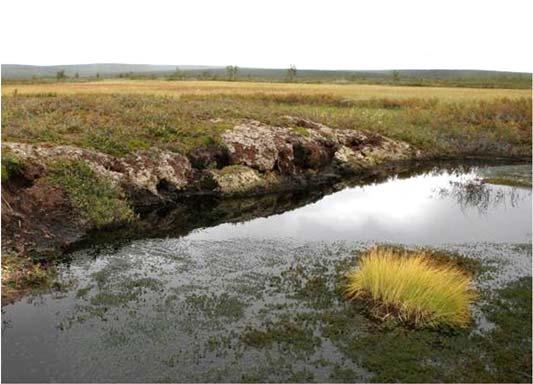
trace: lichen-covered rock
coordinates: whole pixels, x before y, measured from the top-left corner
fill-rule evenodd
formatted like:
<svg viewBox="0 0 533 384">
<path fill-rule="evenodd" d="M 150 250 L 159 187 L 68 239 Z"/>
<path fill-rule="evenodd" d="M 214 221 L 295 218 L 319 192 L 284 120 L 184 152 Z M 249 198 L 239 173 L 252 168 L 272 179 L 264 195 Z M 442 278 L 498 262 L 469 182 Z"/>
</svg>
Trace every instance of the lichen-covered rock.
<svg viewBox="0 0 533 384">
<path fill-rule="evenodd" d="M 225 166 L 229 165 L 229 155 L 227 149 L 223 146 L 215 144 L 206 145 L 195 148 L 188 153 L 187 156 L 190 162 L 192 167 L 198 169 L 212 169 L 216 168 L 219 169 Z"/>
<path fill-rule="evenodd" d="M 116 182 L 120 181 L 123 168 L 120 160 L 110 155 L 99 152 L 68 145 L 61 145 L 55 146 L 43 144 L 39 145 L 20 143 L 2 142 L 2 149 L 8 151 L 26 163 L 30 162 L 34 166 L 42 166 L 41 173 L 45 174 L 46 168 L 46 164 L 51 160 L 61 159 L 80 160 L 84 160 L 96 173 L 104 175 Z"/>
<path fill-rule="evenodd" d="M 224 194 L 236 194 L 248 192 L 265 186 L 266 183 L 264 178 L 255 170 L 247 166 L 233 165 L 224 168 L 220 170 L 211 170 L 210 172 L 214 181 L 217 185 L 217 189 Z"/>
<path fill-rule="evenodd" d="M 335 152 L 334 157 L 335 161 L 342 167 L 346 167 L 350 168 L 355 171 L 363 168 L 362 163 L 364 159 L 364 155 L 360 152 L 356 152 L 350 148 L 343 145 Z"/>
<path fill-rule="evenodd" d="M 180 154 L 165 151 L 159 152 L 153 151 L 149 152 L 143 151 L 127 157 L 121 162 L 124 166 L 124 178 L 123 182 L 138 189 L 146 189 L 156 196 L 162 193 L 162 185 L 167 191 L 168 189 L 181 190 L 188 186 L 189 182 L 189 177 L 192 171 L 189 160 L 184 156 Z"/>
<path fill-rule="evenodd" d="M 228 149 L 231 163 L 235 165 L 245 165 L 263 172 L 272 171 L 276 166 L 279 158 L 281 171 L 290 171 L 290 164 L 293 159 L 292 147 L 290 143 L 287 139 L 291 136 L 291 130 L 287 128 L 269 126 L 256 121 L 249 121 L 242 124 L 235 126 L 232 130 L 224 132 L 222 135 L 223 142 Z"/>
<path fill-rule="evenodd" d="M 346 170 L 357 170 L 371 167 L 386 161 L 395 161 L 418 157 L 419 153 L 406 143 L 390 139 L 376 133 L 369 133 L 357 130 L 341 129 L 334 129 L 306 119 L 287 116 L 290 125 L 305 129 L 305 135 L 301 135 L 291 128 L 270 126 L 256 121 L 248 121 L 235 127 L 230 131 L 223 133 L 222 138 L 229 151 L 231 163 L 250 167 L 262 172 L 276 171 L 283 175 L 295 175 L 309 170 L 318 171 L 331 166 L 336 166 Z"/>
<path fill-rule="evenodd" d="M 295 166 L 302 169 L 308 169 L 319 170 L 326 167 L 331 163 L 334 153 L 333 146 L 326 146 L 322 143 L 304 139 L 302 142 L 296 143 L 293 144 L 294 160 Z"/>
<path fill-rule="evenodd" d="M 101 175 L 127 190 L 144 190 L 157 197 L 162 197 L 161 185 L 165 185 L 166 189 L 181 190 L 188 186 L 192 169 L 189 160 L 183 155 L 167 151 L 144 151 L 135 153 L 124 158 L 119 158 L 106 154 L 87 149 L 70 146 L 57 146 L 35 145 L 20 143 L 3 143 L 2 146 L 26 163 L 37 164 L 44 166 L 43 175 L 46 171 L 46 164 L 58 159 L 83 160 L 96 174 Z"/>
<path fill-rule="evenodd" d="M 229 152 L 231 164 L 248 166 L 262 172 L 276 171 L 283 175 L 294 175 L 306 169 L 320 169 L 328 165 L 331 161 L 336 143 L 328 139 L 325 133 L 307 137 L 300 135 L 291 128 L 271 126 L 255 121 L 247 121 L 222 134 L 222 139 Z"/>
<path fill-rule="evenodd" d="M 385 162 L 389 162 L 406 160 L 416 158 L 420 156 L 419 152 L 413 150 L 411 146 L 403 142 L 396 141 L 383 137 L 379 137 L 379 144 L 367 145 L 361 144 L 349 146 L 341 145 L 335 153 L 334 158 L 337 165 L 345 171 L 359 171 L 365 169 L 371 168 Z"/>
</svg>

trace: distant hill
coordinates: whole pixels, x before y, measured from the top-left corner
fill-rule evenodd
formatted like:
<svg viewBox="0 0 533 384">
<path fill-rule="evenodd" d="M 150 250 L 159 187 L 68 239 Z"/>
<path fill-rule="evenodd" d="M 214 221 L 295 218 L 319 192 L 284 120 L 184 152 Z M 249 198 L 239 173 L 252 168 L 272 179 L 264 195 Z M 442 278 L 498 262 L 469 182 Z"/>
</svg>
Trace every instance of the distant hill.
<svg viewBox="0 0 533 384">
<path fill-rule="evenodd" d="M 55 77 L 58 71 L 64 70 L 66 76 L 73 77 L 77 72 L 80 77 L 93 77 L 98 74 L 102 76 L 111 76 L 128 73 L 145 74 L 170 73 L 175 71 L 177 66 L 173 65 L 126 64 L 104 63 L 96 64 L 62 65 L 46 66 L 21 65 L 17 64 L 3 64 L 1 67 L 1 75 L 3 79 L 28 79 L 34 77 Z M 179 66 L 180 70 L 188 71 L 189 70 L 205 70 L 217 67 L 185 65 L 186 66 Z"/>
<path fill-rule="evenodd" d="M 350 82 L 355 83 L 408 85 L 421 86 L 445 86 L 499 88 L 531 88 L 531 73 L 477 70 L 446 70 L 438 69 L 422 70 L 418 69 L 406 70 L 304 70 L 298 69 L 295 81 L 302 82 Z M 55 79 L 58 72 L 63 70 L 68 78 L 78 77 L 81 79 L 99 77 L 104 78 L 117 77 L 134 78 L 157 77 L 173 79 L 188 79 L 223 80 L 227 79 L 226 67 L 222 66 L 126 64 L 105 63 L 94 64 L 39 66 L 12 64 L 2 64 L 1 69 L 2 80 L 24 81 L 34 79 Z M 236 78 L 240 80 L 261 81 L 287 81 L 287 69 L 244 68 L 239 68 Z"/>
</svg>

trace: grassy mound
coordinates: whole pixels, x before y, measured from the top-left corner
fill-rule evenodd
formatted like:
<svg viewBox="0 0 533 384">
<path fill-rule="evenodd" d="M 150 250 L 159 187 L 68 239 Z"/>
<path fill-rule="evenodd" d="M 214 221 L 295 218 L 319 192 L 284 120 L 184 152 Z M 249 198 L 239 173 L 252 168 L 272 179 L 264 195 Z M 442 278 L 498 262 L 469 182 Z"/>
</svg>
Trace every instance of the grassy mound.
<svg viewBox="0 0 533 384">
<path fill-rule="evenodd" d="M 372 313 L 378 317 L 384 319 L 392 317 L 404 322 L 418 327 L 423 326 L 435 327 L 442 325 L 464 327 L 470 322 L 470 313 L 469 306 L 475 296 L 471 286 L 471 278 L 457 267 L 450 264 L 437 263 L 431 260 L 424 251 L 409 252 L 377 247 L 368 252 L 360 261 L 358 267 L 349 273 L 347 277 L 348 281 L 345 291 L 345 296 L 351 299 L 360 298 L 368 300 L 372 306 Z"/>
<path fill-rule="evenodd" d="M 69 159 L 56 161 L 50 165 L 50 175 L 46 181 L 53 185 L 63 188 L 67 193 L 72 203 L 80 212 L 83 218 L 89 222 L 92 227 L 97 228 L 103 228 L 109 225 L 127 221 L 133 219 L 134 213 L 119 188 L 106 179 L 95 174 L 88 164 L 81 160 L 70 160 Z"/>
</svg>

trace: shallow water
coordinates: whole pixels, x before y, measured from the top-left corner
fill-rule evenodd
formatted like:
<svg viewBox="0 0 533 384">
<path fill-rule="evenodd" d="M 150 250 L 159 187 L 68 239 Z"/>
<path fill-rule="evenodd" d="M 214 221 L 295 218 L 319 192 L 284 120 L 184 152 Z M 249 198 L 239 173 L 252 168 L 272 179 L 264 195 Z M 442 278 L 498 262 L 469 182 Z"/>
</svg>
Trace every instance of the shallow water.
<svg viewBox="0 0 533 384">
<path fill-rule="evenodd" d="M 531 236 L 531 217 L 527 213 L 531 211 L 531 190 L 481 184 L 477 186 L 475 182 L 479 169 L 465 174 L 425 174 L 405 179 L 393 179 L 381 184 L 345 189 L 325 197 L 316 202 L 286 213 L 236 224 L 228 223 L 211 228 L 196 231 L 190 235 L 190 239 L 220 240 L 239 237 L 256 239 L 273 238 L 288 238 L 300 240 L 358 240 L 362 241 L 371 240 L 421 244 L 435 244 L 463 242 L 528 242 Z"/>
<path fill-rule="evenodd" d="M 337 268 L 353 264 L 355 251 L 364 249 L 376 242 L 388 242 L 444 248 L 482 261 L 487 268 L 477 285 L 490 291 L 531 273 L 531 189 L 479 184 L 477 176 L 488 169 L 475 169 L 468 172 L 432 172 L 404 179 L 393 178 L 380 184 L 344 189 L 303 207 L 265 218 L 257 218 L 241 223 L 227 223 L 204 229 L 197 229 L 182 237 L 136 240 L 122 246 L 79 250 L 73 254 L 71 262 L 60 266 L 62 290 L 25 299 L 2 309 L 2 381 L 197 381 L 304 380 L 331 381 L 339 367 L 352 371 L 351 380 L 362 381 L 373 375 L 345 356 L 315 325 L 305 325 L 306 337 L 289 336 L 290 341 L 282 340 L 259 347 L 247 338 L 253 330 L 285 323 L 288 315 L 318 313 L 324 304 L 339 309 L 345 304 L 335 296 L 324 298 L 326 302 L 307 300 L 301 290 L 317 280 L 333 293 Z M 476 318 L 478 328 L 487 327 L 481 312 Z"/>
</svg>

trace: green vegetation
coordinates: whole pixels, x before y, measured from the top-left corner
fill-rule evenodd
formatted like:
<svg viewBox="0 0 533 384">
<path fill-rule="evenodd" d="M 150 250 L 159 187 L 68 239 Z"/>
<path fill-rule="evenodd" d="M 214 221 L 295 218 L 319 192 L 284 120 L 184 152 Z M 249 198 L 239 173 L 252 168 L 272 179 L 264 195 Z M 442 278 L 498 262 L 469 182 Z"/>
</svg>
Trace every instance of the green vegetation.
<svg viewBox="0 0 533 384">
<path fill-rule="evenodd" d="M 84 161 L 74 160 L 59 160 L 50 165 L 51 174 L 45 178 L 44 182 L 48 182 L 53 185 L 63 188 L 74 206 L 79 209 L 83 218 L 89 221 L 94 228 L 101 228 L 112 223 L 127 221 L 133 219 L 133 212 L 121 195 L 120 189 L 109 182 L 96 175 L 92 169 Z"/>
<path fill-rule="evenodd" d="M 510 166 L 506 166 L 495 169 L 490 169 L 483 171 L 481 175 L 484 182 L 492 184 L 504 185 L 513 187 L 517 187 L 532 188 L 532 177 L 531 172 L 520 170 L 520 168 L 515 167 L 511 165 Z"/>
<path fill-rule="evenodd" d="M 455 266 L 438 264 L 423 251 L 408 253 L 389 248 L 382 248 L 378 247 L 371 250 L 361 258 L 356 269 L 352 270 L 347 276 L 347 283 L 345 291 L 346 297 L 350 299 L 366 299 L 372 306 L 373 315 L 384 320 L 390 317 L 418 327 L 428 326 L 433 327 L 444 325 L 465 327 L 470 321 L 470 305 L 475 296 L 472 290 L 472 282 L 469 276 Z"/>
<path fill-rule="evenodd" d="M 490 177 L 484 179 L 484 182 L 491 184 L 502 185 L 514 187 L 520 187 L 531 188 L 532 186 L 531 181 L 517 179 L 502 177 Z"/>
<path fill-rule="evenodd" d="M 15 175 L 21 171 L 22 167 L 21 161 L 18 157 L 6 150 L 3 150 L 1 160 L 1 179 L 2 183 L 6 182 L 14 175 Z"/>
<path fill-rule="evenodd" d="M 209 295 L 191 295 L 186 298 L 186 302 L 190 308 L 200 311 L 208 317 L 213 318 L 224 317 L 228 319 L 233 319 L 235 320 L 241 318 L 243 315 L 246 304 L 237 297 L 228 295 L 227 293 L 224 293 L 218 296 L 213 294 Z"/>
<path fill-rule="evenodd" d="M 270 324 L 263 330 L 250 328 L 245 331 L 242 336 L 243 343 L 253 347 L 260 348 L 270 346 L 274 343 L 286 350 L 294 352 L 302 351 L 307 352 L 313 351 L 316 347 L 320 346 L 321 342 L 320 338 L 313 336 L 312 331 L 298 323 L 288 320 L 280 320 L 280 321 Z"/>
<path fill-rule="evenodd" d="M 285 247 L 278 251 L 269 246 L 264 254 L 268 264 L 253 263 L 253 268 L 242 267 L 250 261 L 216 260 L 221 248 L 215 244 L 213 264 L 199 274 L 197 268 L 178 271 L 174 268 L 185 261 L 180 258 L 175 265 L 168 257 L 175 249 L 162 253 L 156 241 L 138 252 L 134 247 L 101 260 L 106 266 L 79 281 L 81 285 L 73 291 L 80 299 L 59 326 L 66 331 L 73 326 L 76 335 L 85 327 L 101 326 L 101 340 L 110 346 L 106 353 L 143 354 L 147 337 L 164 349 L 153 360 L 162 363 L 170 382 L 177 372 L 190 381 L 241 381 L 280 382 L 299 381 L 350 382 L 531 382 L 531 277 L 503 283 L 498 272 L 508 269 L 507 260 L 488 265 L 499 268 L 484 270 L 479 260 L 438 250 L 426 250 L 440 260 L 474 273 L 477 282 L 499 281 L 502 288 L 488 288 L 489 284 L 481 284 L 481 300 L 474 302 L 476 322 L 464 328 L 440 327 L 413 328 L 393 321 L 376 321 L 363 301 L 346 302 L 342 297 L 340 288 L 345 282 L 344 271 L 366 253 L 355 254 L 350 247 L 321 246 L 318 251 L 304 246 L 285 261 Z M 227 270 L 224 283 L 206 288 L 201 279 Z M 242 260 L 249 258 L 248 248 L 235 248 L 233 242 L 228 248 L 242 250 Z M 137 257 L 153 249 L 158 259 Z M 519 247 L 530 257 L 531 244 L 524 244 Z M 496 253 L 508 251 L 511 246 L 498 247 Z M 480 249 L 474 245 L 470 250 L 477 253 Z M 194 255 L 186 263 L 196 263 Z M 201 372 L 197 371 L 200 364 L 205 369 Z"/>
<path fill-rule="evenodd" d="M 349 357 L 362 362 L 363 366 L 375 373 L 371 381 L 379 382 L 531 382 L 531 277 L 522 279 L 495 293 L 484 307 L 488 320 L 494 323 L 495 328 L 487 333 L 472 332 L 468 329 L 449 331 L 429 329 L 408 329 L 400 327 L 369 327 L 361 324 L 360 308 L 354 307 L 331 313 L 327 318 L 326 331 L 336 345 Z"/>
<path fill-rule="evenodd" d="M 244 119 L 255 119 L 269 124 L 287 125 L 286 115 L 304 117 L 340 129 L 360 129 L 379 133 L 408 142 L 436 156 L 457 156 L 474 155 L 490 157 L 501 156 L 518 156 L 527 157 L 531 155 L 531 99 L 523 98 L 484 100 L 452 100 L 412 98 L 350 99 L 329 94 L 298 94 L 294 93 L 274 94 L 255 93 L 244 95 L 239 94 L 183 95 L 179 98 L 148 95 L 57 95 L 48 98 L 45 92 L 42 97 L 31 97 L 20 94 L 16 97 L 2 97 L 2 140 L 7 141 L 42 143 L 71 144 L 121 156 L 137 150 L 155 147 L 185 153 L 207 142 L 218 142 L 221 133 Z"/>
<path fill-rule="evenodd" d="M 411 86 L 437 86 L 460 87 L 501 88 L 514 88 L 531 89 L 531 73 L 525 73 L 493 71 L 469 70 L 369 70 L 365 71 L 355 70 L 297 70 L 293 64 L 287 69 L 241 68 L 234 66 L 222 67 L 194 66 L 152 65 L 118 64 L 95 64 L 44 66 L 14 65 L 2 65 L 2 82 L 40 82 L 57 80 L 57 73 L 61 72 L 72 81 L 86 81 L 83 79 L 93 79 L 98 75 L 109 78 L 150 79 L 187 80 L 234 80 L 236 74 L 233 69 L 238 68 L 241 80 L 260 82 L 273 82 L 330 83 L 388 84 Z"/>
<path fill-rule="evenodd" d="M 293 82 L 295 79 L 297 75 L 297 70 L 295 65 L 290 65 L 290 66 L 287 70 L 287 79 L 289 82 Z"/>
<path fill-rule="evenodd" d="M 249 348 L 266 349 L 265 353 L 272 353 L 277 349 L 286 356 L 290 352 L 305 361 L 312 361 L 321 345 L 333 345 L 341 352 L 343 367 L 336 366 L 340 359 L 328 357 L 320 361 L 320 365 L 334 367 L 330 375 L 331 381 L 357 382 L 531 382 L 531 277 L 522 278 L 498 290 L 480 292 L 481 298 L 475 305 L 484 314 L 485 320 L 493 325 L 486 331 L 471 326 L 465 327 L 407 327 L 395 321 L 376 321 L 365 301 L 356 301 L 349 303 L 339 300 L 346 281 L 343 272 L 359 258 L 349 258 L 336 261 L 332 265 L 317 262 L 313 265 L 297 265 L 272 276 L 268 285 L 276 288 L 274 292 L 283 292 L 287 298 L 298 299 L 297 304 L 289 300 L 282 304 L 268 305 L 265 309 L 266 318 L 261 325 L 247 327 L 240 338 Z M 482 268 L 480 261 L 441 251 L 423 250 L 437 259 L 438 264 L 446 263 L 465 270 L 482 279 L 493 273 Z M 348 362 L 355 362 L 364 371 L 349 369 Z M 402 248 L 397 248 L 395 252 L 401 252 Z"/>
<path fill-rule="evenodd" d="M 1 262 L 2 268 L 2 305 L 3 305 L 34 290 L 49 288 L 53 283 L 56 273 L 54 268 L 49 267 L 45 267 L 28 257 L 10 252 L 2 252 Z"/>
<path fill-rule="evenodd" d="M 228 81 L 235 81 L 237 78 L 237 76 L 239 69 L 237 66 L 227 66 L 226 69 L 227 77 Z"/>
</svg>

